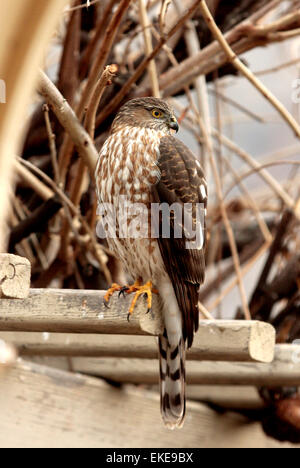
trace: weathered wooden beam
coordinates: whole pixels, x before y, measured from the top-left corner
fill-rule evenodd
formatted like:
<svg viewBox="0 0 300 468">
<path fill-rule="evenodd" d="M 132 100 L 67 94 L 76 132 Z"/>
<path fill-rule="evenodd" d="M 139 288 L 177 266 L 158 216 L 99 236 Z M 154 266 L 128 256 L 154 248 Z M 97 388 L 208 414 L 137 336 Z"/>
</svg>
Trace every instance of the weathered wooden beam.
<svg viewBox="0 0 300 468">
<path fill-rule="evenodd" d="M 151 336 L 99 335 L 93 334 L 89 335 L 77 334 L 47 333 L 13 332 L 0 332 L 0 337 L 14 344 L 18 350 L 20 355 L 26 356 L 41 355 L 49 356 L 114 357 L 152 359 L 157 358 L 158 352 L 157 341 Z M 272 328 L 261 322 L 229 321 L 202 321 L 195 337 L 193 346 L 187 353 L 187 359 L 194 360 L 215 360 L 245 362 L 271 362 L 274 357 L 274 348 L 275 334 Z M 123 318 L 124 326 L 129 327 L 127 321 Z"/>
<path fill-rule="evenodd" d="M 135 313 L 128 324 L 127 315 L 131 298 L 114 296 L 108 308 L 103 305 L 104 291 L 41 290 L 31 290 L 29 298 L 22 301 L 15 301 L 7 299 L 0 300 L 0 331 L 19 331 L 57 333 L 75 333 L 129 335 L 159 334 L 163 332 L 163 326 L 160 312 L 159 299 L 155 296 L 154 301 L 153 313 L 146 315 L 147 305 L 143 298 L 139 301 Z M 230 321 L 202 321 L 195 339 L 195 345 L 193 353 L 194 359 L 199 359 L 201 355 L 207 358 L 216 360 L 220 359 L 235 361 L 255 361 L 268 362 L 272 361 L 274 355 L 275 331 L 270 325 L 262 322 Z M 55 340 L 60 351 L 56 354 L 81 355 L 133 356 L 149 358 L 157 356 L 156 345 L 149 341 L 136 339 L 136 348 L 133 353 L 134 340 L 124 340 L 124 351 L 122 355 L 122 341 L 108 337 L 100 339 L 95 336 L 89 339 L 69 336 L 69 342 L 63 337 L 53 337 L 45 343 L 44 334 L 37 343 L 39 350 L 48 348 L 50 354 L 55 351 Z M 35 342 L 31 341 L 32 347 Z"/>
<path fill-rule="evenodd" d="M 31 266 L 29 261 L 25 258 L 10 254 L 0 254 L 0 297 L 20 299 L 25 299 L 29 295 L 31 275 Z"/>
<path fill-rule="evenodd" d="M 79 333 L 134 334 L 160 333 L 163 328 L 159 312 L 159 299 L 155 295 L 153 313 L 146 314 L 147 306 L 142 297 L 138 303 L 135 312 L 128 324 L 127 317 L 131 298 L 120 297 L 116 294 L 112 297 L 108 309 L 103 303 L 105 291 L 60 290 L 48 289 L 32 289 L 28 298 L 22 301 L 17 301 L 6 299 L 0 299 L 0 331 L 33 331 L 48 332 Z"/>
<path fill-rule="evenodd" d="M 142 389 L 124 388 L 114 388 L 97 379 L 60 371 L 20 360 L 0 382 L 0 448 L 113 448 L 175 448 L 182 447 L 219 448 L 223 447 L 264 448 L 272 446 L 280 447 L 286 445 L 269 440 L 262 430 L 260 423 L 250 423 L 247 418 L 230 413 L 221 415 L 199 403 L 187 402 L 187 414 L 184 427 L 179 431 L 171 431 L 163 427 L 160 414 L 158 395 Z"/>
<path fill-rule="evenodd" d="M 187 381 L 189 384 L 206 385 L 247 385 L 272 387 L 277 386 L 300 386 L 300 345 L 277 345 L 275 349 L 275 360 L 271 363 L 239 363 L 203 361 L 204 362 L 187 361 L 186 365 L 187 373 Z M 118 382 L 134 383 L 155 384 L 158 382 L 158 364 L 157 360 L 147 360 L 115 358 L 73 358 L 72 363 L 74 370 L 78 372 L 100 376 L 104 378 Z"/>
</svg>

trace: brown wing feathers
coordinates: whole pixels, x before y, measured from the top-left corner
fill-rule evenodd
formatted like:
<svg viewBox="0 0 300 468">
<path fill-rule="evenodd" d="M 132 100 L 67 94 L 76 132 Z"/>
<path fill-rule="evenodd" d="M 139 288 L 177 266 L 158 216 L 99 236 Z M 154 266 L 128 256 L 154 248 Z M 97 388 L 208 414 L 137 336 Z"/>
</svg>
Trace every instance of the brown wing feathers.
<svg viewBox="0 0 300 468">
<path fill-rule="evenodd" d="M 174 230 L 177 223 L 182 223 L 182 220 L 171 213 L 170 226 L 171 224 L 170 238 L 159 237 L 158 241 L 164 264 L 172 282 L 178 303 L 182 312 L 183 322 L 183 335 L 189 348 L 192 344 L 194 332 L 198 330 L 199 316 L 197 305 L 199 288 L 204 279 L 205 265 L 204 251 L 205 247 L 205 241 L 201 249 L 186 249 L 186 243 L 187 239 L 184 234 L 182 238 L 174 238 Z M 153 188 L 153 198 L 156 203 L 167 203 L 171 205 L 175 203 L 186 204 L 193 203 L 193 228 L 201 229 L 205 240 L 205 226 L 203 222 L 196 226 L 195 220 L 196 204 L 202 203 L 206 207 L 207 200 L 206 191 L 206 184 L 203 172 L 200 165 L 191 152 L 182 142 L 171 136 L 161 138 L 159 161 L 158 165 L 161 172 L 161 177 L 159 181 Z"/>
</svg>

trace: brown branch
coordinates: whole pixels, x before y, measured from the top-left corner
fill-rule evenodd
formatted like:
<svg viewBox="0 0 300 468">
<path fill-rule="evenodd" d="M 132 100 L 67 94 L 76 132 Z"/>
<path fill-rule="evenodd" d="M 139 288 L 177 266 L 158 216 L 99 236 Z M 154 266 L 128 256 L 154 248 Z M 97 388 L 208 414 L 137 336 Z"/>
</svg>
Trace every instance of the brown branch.
<svg viewBox="0 0 300 468">
<path fill-rule="evenodd" d="M 119 26 L 132 0 L 121 0 L 121 1 L 107 28 L 103 38 L 100 52 L 91 70 L 78 105 L 77 104 L 75 112 L 80 122 L 81 121 L 90 104 L 91 98 L 96 88 L 99 76 L 103 69 L 118 31 Z M 59 154 L 59 162 L 61 178 L 61 182 L 64 184 L 68 167 L 69 165 L 73 150 L 73 144 L 68 135 L 66 135 Z"/>
<path fill-rule="evenodd" d="M 254 174 L 258 173 L 264 169 L 275 166 L 286 165 L 296 166 L 300 167 L 300 161 L 288 160 L 278 160 L 280 161 L 268 162 L 270 163 L 261 164 L 261 166 L 253 169 L 242 174 L 238 176 L 238 180 L 241 181 L 246 178 L 251 176 Z M 225 198 L 226 198 L 236 185 L 234 182 L 227 190 L 225 194 Z M 295 208 L 295 212 L 296 214 L 296 210 Z"/>
<path fill-rule="evenodd" d="M 241 192 L 247 199 L 250 207 L 257 221 L 259 227 L 264 237 L 266 242 L 272 242 L 272 236 L 266 223 L 259 209 L 255 200 L 249 191 L 244 183 L 240 180 L 237 172 L 227 159 L 221 155 L 222 159 L 231 172 L 236 182 L 236 184 Z"/>
<path fill-rule="evenodd" d="M 222 217 L 227 234 L 229 242 L 236 273 L 237 281 L 239 288 L 242 305 L 246 321 L 251 319 L 246 293 L 243 281 L 240 262 L 236 243 L 232 227 L 230 223 L 223 196 L 222 189 L 221 179 L 218 170 L 215 158 L 213 152 L 212 144 L 202 119 L 200 115 L 198 117 L 199 123 L 201 127 L 202 133 L 204 137 L 210 164 L 215 182 L 216 193 Z"/>
<path fill-rule="evenodd" d="M 160 87 L 165 97 L 173 95 L 183 89 L 187 85 L 191 84 L 196 77 L 203 74 L 206 75 L 216 70 L 226 64 L 228 57 L 221 47 L 218 41 L 214 41 L 199 52 L 193 57 L 188 58 L 184 60 L 177 66 L 173 67 L 160 77 Z M 264 37 L 243 37 L 243 27 L 246 25 L 252 25 L 269 11 L 277 6 L 281 2 L 277 0 L 270 3 L 256 12 L 246 20 L 236 26 L 223 36 L 230 45 L 234 53 L 238 55 L 250 50 L 258 46 L 266 45 L 268 42 Z M 144 88 L 143 93 L 148 92 Z"/>
<path fill-rule="evenodd" d="M 30 172 L 18 162 L 15 162 L 15 170 L 19 179 L 28 186 L 32 188 L 36 194 L 38 194 L 43 200 L 47 200 L 53 197 L 54 195 L 53 191 L 39 180 L 35 175 Z"/>
<path fill-rule="evenodd" d="M 80 63 L 80 79 L 82 79 L 86 76 L 88 69 L 90 63 L 93 55 L 97 52 L 97 45 L 100 41 L 104 31 L 105 26 L 108 21 L 114 5 L 116 4 L 118 0 L 109 0 L 104 11 L 100 21 L 99 22 L 95 31 L 93 37 L 86 48 L 81 58 Z"/>
<path fill-rule="evenodd" d="M 26 238 L 31 234 L 37 232 L 42 232 L 45 228 L 48 223 L 58 211 L 62 208 L 62 204 L 56 195 L 55 197 L 49 199 L 45 202 L 36 210 L 28 217 L 27 217 L 11 230 L 10 238 L 9 243 L 9 250 L 11 251 L 17 243 Z"/>
<path fill-rule="evenodd" d="M 278 227 L 276 235 L 272 243 L 268 257 L 262 272 L 257 282 L 257 285 L 253 293 L 252 297 L 250 301 L 250 309 L 253 317 L 257 317 L 260 311 L 264 308 L 263 306 L 266 300 L 267 282 L 271 269 L 274 263 L 276 255 L 280 253 L 283 245 L 284 239 L 291 222 L 294 218 L 292 211 L 286 211 L 283 215 L 280 223 Z M 263 314 L 265 319 L 269 318 L 267 313 Z M 270 311 L 269 307 L 267 311 Z"/>
<path fill-rule="evenodd" d="M 266 25 L 258 25 L 256 26 L 252 25 L 244 24 L 242 30 L 249 35 L 258 36 L 264 36 L 267 34 L 277 32 L 292 25 L 300 23 L 300 11 L 294 11 L 282 17 L 277 20 Z"/>
<path fill-rule="evenodd" d="M 43 107 L 44 115 L 46 126 L 48 136 L 50 152 L 55 181 L 57 184 L 59 181 L 59 170 L 57 158 L 56 142 L 56 137 L 52 130 L 52 128 L 49 116 L 49 108 L 47 104 L 46 103 Z"/>
<path fill-rule="evenodd" d="M 55 86 L 44 72 L 40 71 L 40 77 L 38 89 L 40 93 L 44 96 L 46 100 L 53 110 L 61 124 L 67 131 L 78 150 L 85 163 L 89 169 L 92 181 L 94 177 L 94 173 L 98 157 L 97 151 L 90 137 L 82 126 L 71 108 Z"/>
<path fill-rule="evenodd" d="M 292 129 L 296 135 L 300 138 L 300 127 L 294 118 L 283 105 L 269 90 L 263 83 L 259 81 L 251 71 L 244 64 L 237 56 L 230 46 L 222 33 L 216 24 L 206 4 L 205 0 L 200 0 L 200 4 L 199 7 L 202 13 L 203 17 L 212 33 L 227 56 L 229 62 L 233 64 L 239 72 L 241 72 L 252 84 L 270 103 L 281 115 Z"/>
<path fill-rule="evenodd" d="M 261 248 L 264 244 L 262 239 L 261 239 L 247 246 L 240 254 L 240 262 L 242 266 L 250 261 L 252 265 L 252 259 Z M 211 295 L 215 293 L 216 289 L 216 282 L 214 277 L 212 281 L 206 282 L 206 284 L 201 288 L 200 293 L 200 301 L 205 303 Z M 219 276 L 219 280 L 221 284 L 226 282 L 233 275 L 235 271 L 234 265 L 232 262 L 227 268 L 223 268 Z"/>
<path fill-rule="evenodd" d="M 248 273 L 255 264 L 262 256 L 266 252 L 269 247 L 269 243 L 265 243 L 257 250 L 256 251 L 252 258 L 245 264 L 241 271 L 241 273 L 242 279 Z M 210 311 L 216 308 L 233 289 L 238 283 L 238 277 L 236 276 L 231 282 L 221 293 L 213 303 L 207 305 L 208 310 Z"/>
<path fill-rule="evenodd" d="M 143 28 L 144 41 L 145 47 L 145 55 L 149 55 L 153 52 L 152 41 L 152 37 L 151 33 L 150 26 L 151 25 L 149 20 L 145 3 L 145 0 L 139 0 L 139 12 L 141 24 Z M 151 60 L 148 65 L 148 70 L 150 78 L 152 90 L 152 95 L 155 97 L 160 98 L 160 93 L 158 79 L 157 71 L 156 67 L 155 60 Z M 161 26 L 163 32 L 163 21 L 162 16 L 160 16 Z M 162 5 L 163 9 L 164 3 L 166 8 L 166 4 L 165 1 Z"/>
<path fill-rule="evenodd" d="M 45 199 L 53 197 L 55 192 L 60 197 L 63 202 L 77 218 L 81 221 L 82 225 L 86 232 L 90 237 L 90 242 L 85 244 L 85 248 L 91 249 L 100 265 L 104 274 L 108 284 L 112 283 L 111 275 L 107 266 L 103 260 L 103 256 L 102 252 L 103 248 L 98 242 L 92 229 L 86 220 L 81 214 L 80 210 L 72 202 L 56 183 L 42 171 L 28 161 L 26 161 L 20 158 L 17 158 L 16 167 L 17 171 L 27 180 L 29 185 L 33 186 L 34 189 L 39 188 L 41 193 L 45 195 Z M 33 172 L 43 179 L 51 188 L 49 188 L 32 174 L 29 171 Z M 70 219 L 70 223 L 74 221 L 67 216 L 67 219 Z"/>
<path fill-rule="evenodd" d="M 78 75 L 79 69 L 80 45 L 81 10 L 75 10 L 70 16 L 65 39 L 58 77 L 57 87 L 62 94 L 72 107 L 75 95 L 79 85 L 79 79 Z M 80 4 L 80 0 L 76 0 L 76 4 Z"/>
<path fill-rule="evenodd" d="M 111 65 L 106 67 L 102 74 L 102 75 L 98 82 L 93 95 L 91 99 L 91 103 L 87 112 L 84 125 L 91 138 L 94 139 L 95 125 L 96 114 L 105 88 L 110 84 L 118 69 L 117 65 Z M 88 184 L 87 177 L 87 170 L 82 159 L 77 162 L 77 172 L 71 188 L 71 195 L 70 197 L 75 206 L 78 206 L 82 197 L 85 188 Z M 61 232 L 62 245 L 61 243 L 61 256 L 66 257 L 68 250 L 69 243 L 70 225 L 66 219 Z"/>
<path fill-rule="evenodd" d="M 128 93 L 133 85 L 141 76 L 148 65 L 156 56 L 169 39 L 178 31 L 193 14 L 197 8 L 199 4 L 199 0 L 196 0 L 193 4 L 188 10 L 181 18 L 175 26 L 164 36 L 160 40 L 150 55 L 146 57 L 138 67 L 132 76 L 124 85 L 120 91 L 105 108 L 98 116 L 96 125 L 99 126 L 109 116 L 116 110 Z"/>
<path fill-rule="evenodd" d="M 234 100 L 220 92 L 214 89 L 208 89 L 208 92 L 224 102 L 239 110 L 241 112 L 247 115 L 254 120 L 255 120 L 261 123 L 266 123 L 266 119 L 255 113 L 235 100 Z"/>
<path fill-rule="evenodd" d="M 217 130 L 213 129 L 212 132 L 213 136 L 221 141 L 225 146 L 231 150 L 257 172 L 260 176 L 271 188 L 274 192 L 285 204 L 287 208 L 293 211 L 298 220 L 300 217 L 300 213 L 297 212 L 296 207 L 296 203 L 282 187 L 280 184 L 269 172 L 262 168 L 260 164 L 249 154 L 238 146 L 228 138 L 224 135 L 220 135 Z"/>
<path fill-rule="evenodd" d="M 101 78 L 99 79 L 97 84 L 88 109 L 86 114 L 85 123 L 85 127 L 91 138 L 94 139 L 95 127 L 96 116 L 99 105 L 104 92 L 106 87 L 110 85 L 113 79 L 118 71 L 118 66 L 114 64 L 106 67 L 102 74 Z"/>
</svg>

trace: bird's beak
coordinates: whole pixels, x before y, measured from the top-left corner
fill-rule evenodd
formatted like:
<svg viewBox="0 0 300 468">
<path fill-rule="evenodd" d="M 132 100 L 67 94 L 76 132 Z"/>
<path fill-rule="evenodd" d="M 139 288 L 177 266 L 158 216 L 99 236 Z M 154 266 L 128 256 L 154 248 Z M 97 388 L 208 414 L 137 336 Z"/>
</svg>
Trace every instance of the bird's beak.
<svg viewBox="0 0 300 468">
<path fill-rule="evenodd" d="M 178 133 L 179 129 L 179 125 L 177 120 L 174 115 L 170 120 L 169 123 L 169 128 L 173 130 L 177 133 Z"/>
</svg>

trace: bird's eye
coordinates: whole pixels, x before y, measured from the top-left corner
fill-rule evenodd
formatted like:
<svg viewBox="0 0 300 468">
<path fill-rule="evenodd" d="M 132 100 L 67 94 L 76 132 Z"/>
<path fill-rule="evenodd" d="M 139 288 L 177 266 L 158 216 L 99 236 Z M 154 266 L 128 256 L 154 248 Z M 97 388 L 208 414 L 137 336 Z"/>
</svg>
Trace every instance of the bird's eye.
<svg viewBox="0 0 300 468">
<path fill-rule="evenodd" d="M 153 109 L 152 111 L 152 115 L 153 117 L 158 119 L 163 117 L 163 113 L 159 110 L 157 109 Z"/>
</svg>

